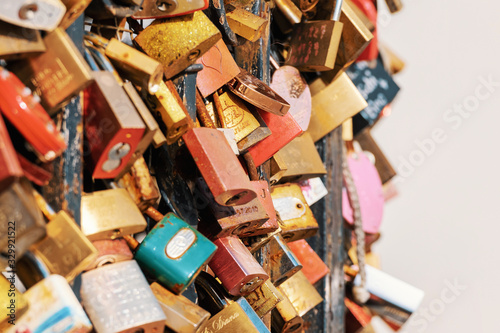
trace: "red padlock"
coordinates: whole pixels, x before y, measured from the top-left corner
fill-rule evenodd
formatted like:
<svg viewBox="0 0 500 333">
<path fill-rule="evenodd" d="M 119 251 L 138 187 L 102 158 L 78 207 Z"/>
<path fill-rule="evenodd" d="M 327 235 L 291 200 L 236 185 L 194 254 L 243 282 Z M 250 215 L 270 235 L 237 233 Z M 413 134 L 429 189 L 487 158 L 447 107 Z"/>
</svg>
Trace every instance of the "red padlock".
<svg viewBox="0 0 500 333">
<path fill-rule="evenodd" d="M 17 157 L 6 127 L 2 117 L 0 115 L 0 184 L 0 192 L 8 188 L 12 183 L 18 179 L 23 176 L 23 171 Z"/>
<path fill-rule="evenodd" d="M 377 20 L 377 11 L 375 2 L 372 0 L 351 0 L 351 2 L 359 8 L 368 18 L 373 24 L 375 28 L 372 32 L 373 38 L 369 44 L 366 48 L 357 59 L 356 61 L 362 61 L 364 60 L 369 61 L 377 59 L 379 51 L 378 48 Z"/>
<path fill-rule="evenodd" d="M 320 280 L 330 272 L 329 268 L 325 264 L 318 255 L 311 247 L 306 240 L 302 239 L 287 244 L 290 249 L 294 254 L 302 265 L 302 271 L 312 285 Z"/>
</svg>

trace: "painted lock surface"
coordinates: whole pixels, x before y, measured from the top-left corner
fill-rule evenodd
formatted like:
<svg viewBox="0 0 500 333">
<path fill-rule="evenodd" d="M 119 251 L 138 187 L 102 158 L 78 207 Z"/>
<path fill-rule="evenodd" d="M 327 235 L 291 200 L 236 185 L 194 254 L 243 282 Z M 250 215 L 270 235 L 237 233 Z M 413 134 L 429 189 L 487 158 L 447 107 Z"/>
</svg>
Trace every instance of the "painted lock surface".
<svg viewBox="0 0 500 333">
<path fill-rule="evenodd" d="M 135 257 L 141 268 L 158 279 L 158 281 L 173 292 L 179 294 L 191 283 L 193 279 L 211 258 L 217 249 L 215 245 L 200 233 L 174 214 L 169 213 L 151 230 L 138 248 Z"/>
</svg>

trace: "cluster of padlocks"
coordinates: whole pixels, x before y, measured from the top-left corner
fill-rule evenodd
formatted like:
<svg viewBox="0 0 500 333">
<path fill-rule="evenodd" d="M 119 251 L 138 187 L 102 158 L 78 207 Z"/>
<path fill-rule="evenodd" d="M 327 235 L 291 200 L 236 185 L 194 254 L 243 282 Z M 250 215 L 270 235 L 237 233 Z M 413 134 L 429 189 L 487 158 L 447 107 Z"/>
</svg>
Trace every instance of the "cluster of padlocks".
<svg viewBox="0 0 500 333">
<path fill-rule="evenodd" d="M 372 0 L 191 0 L 1 0 L 0 13 L 0 261 L 5 269 L 0 284 L 0 331 L 12 333 L 71 332 L 123 333 L 301 332 L 316 326 L 303 319 L 321 304 L 337 304 L 320 291 L 319 282 L 335 273 L 331 263 L 325 263 L 306 240 L 320 233 L 327 245 L 331 236 L 320 228 L 310 207 L 328 195 L 342 200 L 341 213 L 327 217 L 350 235 L 344 241 L 348 255 L 338 268 L 350 287 L 345 297 L 346 314 L 347 332 L 372 332 L 371 317 L 381 318 L 394 331 L 404 323 L 415 308 L 370 287 L 369 279 L 389 279 L 364 262 L 377 266 L 370 254 L 370 245 L 378 239 L 384 202 L 396 194 L 391 180 L 396 174 L 369 132 L 378 120 L 390 113 L 390 104 L 399 89 L 391 77 L 405 65 L 396 55 L 377 41 L 377 2 Z M 321 143 L 341 127 L 343 143 L 336 147 L 338 159 L 324 159 Z M 387 0 L 391 12 L 399 11 L 401 3 Z M 337 183 L 324 181 L 340 170 Z"/>
</svg>

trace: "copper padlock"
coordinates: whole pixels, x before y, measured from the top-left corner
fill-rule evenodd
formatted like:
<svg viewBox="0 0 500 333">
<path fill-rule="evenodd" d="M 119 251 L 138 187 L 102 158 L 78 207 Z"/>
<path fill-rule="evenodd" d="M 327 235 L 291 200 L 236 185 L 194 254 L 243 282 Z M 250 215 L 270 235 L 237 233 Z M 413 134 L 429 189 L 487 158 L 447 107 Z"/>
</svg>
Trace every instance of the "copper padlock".
<svg viewBox="0 0 500 333">
<path fill-rule="evenodd" d="M 183 139 L 216 201 L 220 204 L 226 206 L 232 206 L 245 204 L 254 199 L 257 195 L 248 177 L 245 173 L 240 163 L 232 151 L 223 134 L 215 129 L 203 128 L 195 128 L 183 135 Z"/>
<path fill-rule="evenodd" d="M 239 238 L 234 236 L 219 238 L 213 241 L 218 248 L 215 254 L 208 265 L 231 295 L 240 296 L 244 296 L 249 294 L 266 281 L 269 277 L 264 270 L 247 249 Z"/>
<path fill-rule="evenodd" d="M 290 301 L 300 316 L 304 315 L 315 307 L 323 301 L 323 299 L 316 289 L 309 281 L 301 271 L 299 271 L 289 279 L 279 286 L 278 288 Z"/>
</svg>

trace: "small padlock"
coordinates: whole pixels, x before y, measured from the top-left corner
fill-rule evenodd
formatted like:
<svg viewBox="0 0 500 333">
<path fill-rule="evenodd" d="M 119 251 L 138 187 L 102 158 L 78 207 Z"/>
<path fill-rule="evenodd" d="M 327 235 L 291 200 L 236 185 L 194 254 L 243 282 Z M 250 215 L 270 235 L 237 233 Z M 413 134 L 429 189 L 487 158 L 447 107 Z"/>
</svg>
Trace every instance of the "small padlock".
<svg viewBox="0 0 500 333">
<path fill-rule="evenodd" d="M 184 0 L 144 0 L 139 11 L 133 14 L 133 19 L 157 19 L 176 16 L 180 16 L 192 13 L 199 10 L 203 10 L 207 8 L 209 4 L 209 0 L 182 1 Z"/>
<path fill-rule="evenodd" d="M 276 286 L 280 285 L 296 273 L 304 268 L 304 267 L 288 246 L 280 232 L 271 237 L 268 243 L 270 253 L 271 269 L 270 275 L 272 283 Z"/>
<path fill-rule="evenodd" d="M 312 284 L 316 283 L 328 274 L 330 271 L 328 267 L 321 259 L 318 255 L 311 247 L 306 240 L 296 240 L 298 241 L 290 242 L 287 244 L 296 257 L 303 265 L 302 272 Z"/>
<path fill-rule="evenodd" d="M 67 281 L 60 275 L 53 274 L 48 276 L 27 290 L 24 294 L 30 306 L 26 314 L 15 322 L 15 332 L 42 332 L 65 333 L 69 332 L 74 333 L 87 333 L 92 331 L 92 325 L 81 305 Z"/>
<path fill-rule="evenodd" d="M 232 151 L 223 134 L 215 129 L 203 128 L 195 128 L 183 135 L 183 139 L 216 201 L 221 205 L 228 206 L 243 205 L 254 199 L 257 195 L 248 177 L 245 173 L 240 163 Z"/>
<path fill-rule="evenodd" d="M 303 273 L 299 271 L 286 281 L 279 286 L 278 288 L 290 301 L 301 317 L 323 301 L 323 299 L 314 286 L 309 281 Z"/>
<path fill-rule="evenodd" d="M 287 184 L 273 186 L 271 189 L 271 194 L 275 208 L 281 220 L 280 227 L 281 225 L 283 238 L 288 242 L 313 236 L 318 230 L 318 224 L 310 208 L 307 204 L 300 187 L 298 184 L 291 183 Z"/>
<path fill-rule="evenodd" d="M 208 96 L 212 94 L 240 73 L 240 69 L 235 62 L 224 41 L 220 40 L 195 62 L 204 66 L 204 68 L 198 74 L 196 82 L 201 95 L 206 98 Z"/>
<path fill-rule="evenodd" d="M 231 295 L 240 296 L 244 296 L 249 294 L 268 279 L 269 277 L 260 265 L 251 254 L 239 238 L 234 236 L 215 239 L 213 243 L 217 246 L 217 250 L 214 256 L 208 264 L 211 269 Z"/>
<path fill-rule="evenodd" d="M 37 204 L 33 195 L 33 189 L 30 183 L 22 177 L 19 181 L 15 182 L 7 189 L 0 194 L 0 252 L 2 261 L 9 262 L 9 265 L 21 258 L 31 245 L 42 238 L 46 235 L 46 226 L 42 214 Z"/>
<path fill-rule="evenodd" d="M 58 28 L 45 36 L 44 41 L 47 51 L 38 56 L 19 61 L 13 64 L 10 68 L 19 78 L 19 79 L 37 94 L 41 99 L 41 104 L 50 115 L 55 114 L 59 109 L 70 101 L 77 94 L 91 83 L 93 78 L 91 70 L 75 45 L 63 29 Z"/>
<path fill-rule="evenodd" d="M 272 311 L 272 319 L 271 323 L 273 332 L 285 333 L 289 333 L 298 332 L 303 326 L 304 322 L 301 316 L 300 316 L 287 296 L 282 293 L 278 290 L 282 296 L 282 301 L 278 303 Z"/>
<path fill-rule="evenodd" d="M 210 313 L 194 303 L 182 295 L 175 295 L 157 283 L 155 282 L 150 285 L 151 289 L 167 318 L 165 325 L 170 329 L 177 333 L 192 333 L 203 332 L 203 328 L 206 326 L 207 322 L 210 317 Z"/>
<path fill-rule="evenodd" d="M 169 79 L 180 72 L 193 63 L 202 55 L 217 43 L 221 38 L 221 34 L 205 15 L 202 11 L 197 11 L 192 14 L 172 18 L 156 20 L 146 28 L 134 39 L 134 43 L 140 47 L 146 54 L 159 61 L 163 66 L 165 76 Z M 187 34 L 192 38 L 185 38 Z"/>
<path fill-rule="evenodd" d="M 82 274 L 81 295 L 82 303 L 94 326 L 96 331 L 100 333 L 131 332 L 158 333 L 163 331 L 166 318 L 148 283 L 136 261 L 130 260 L 100 267 Z"/>
<path fill-rule="evenodd" d="M 98 253 L 96 258 L 87 266 L 85 270 L 89 270 L 97 268 L 105 265 L 134 259 L 133 258 L 133 255 L 130 249 L 125 240 L 120 238 L 112 240 L 108 239 L 104 240 L 97 240 L 92 242 L 93 246 L 97 249 Z"/>
<path fill-rule="evenodd" d="M 20 179 L 23 175 L 23 170 L 18 159 L 17 155 L 2 117 L 0 115 L 0 142 L 3 142 L 0 146 L 0 193 L 1 193 L 12 185 L 16 181 Z"/>
<path fill-rule="evenodd" d="M 142 155 L 132 166 L 129 172 L 124 175 L 117 182 L 118 186 L 127 190 L 139 209 L 143 212 L 147 210 L 147 208 L 151 206 L 157 202 L 160 196 L 159 192 Z"/>
<path fill-rule="evenodd" d="M 52 31 L 57 28 L 65 13 L 66 9 L 60 0 L 24 0 L 20 1 L 14 0 L 6 0 L 1 2 L 0 7 L 0 20 L 29 29 Z"/>
<path fill-rule="evenodd" d="M 209 261 L 216 251 L 216 246 L 200 233 L 172 213 L 167 213 L 155 226 L 147 235 L 137 249 L 135 254 L 135 258 L 145 272 L 158 279 L 160 283 L 176 294 L 182 293 Z M 154 212 L 156 218 L 162 218 L 161 214 Z M 154 211 L 151 207 L 148 211 Z"/>
<path fill-rule="evenodd" d="M 0 21 L 0 59 L 11 60 L 36 56 L 46 51 L 46 48 L 39 31 L 20 27 L 6 22 Z"/>
<path fill-rule="evenodd" d="M 10 328 L 15 325 L 16 321 L 21 319 L 22 317 L 27 311 L 29 307 L 28 301 L 26 298 L 15 286 L 16 278 L 14 270 L 6 273 L 7 277 L 0 274 L 0 306 L 4 312 L 4 316 L 0 321 L 0 330 L 5 333 Z"/>
<path fill-rule="evenodd" d="M 287 167 L 287 169 L 282 175 L 280 181 L 283 182 L 296 182 L 300 181 L 325 175 L 327 172 L 319 154 L 309 133 L 307 132 L 297 137 L 284 147 L 278 151 L 275 155 L 284 160 Z"/>
<path fill-rule="evenodd" d="M 316 142 L 339 126 L 346 120 L 350 118 L 368 106 L 366 101 L 346 73 L 342 73 L 334 81 L 327 85 L 320 77 L 311 83 L 310 87 L 312 95 L 312 113 L 308 131 L 314 141 Z"/>
<path fill-rule="evenodd" d="M 233 6 L 232 4 L 226 4 L 226 16 L 227 22 L 232 31 L 238 35 L 243 37 L 251 42 L 255 42 L 259 40 L 262 36 L 268 24 L 268 20 L 256 15 L 249 11 L 243 8 Z"/>
<path fill-rule="evenodd" d="M 246 71 L 242 69 L 240 73 L 233 79 L 227 83 L 227 85 L 231 91 L 239 97 L 258 108 L 264 111 L 280 116 L 286 115 L 291 105 L 263 82 Z"/>
<path fill-rule="evenodd" d="M 277 304 L 283 300 L 283 296 L 276 288 L 271 281 L 272 280 L 267 280 L 260 286 L 251 293 L 244 297 L 252 307 L 258 316 L 261 318 L 263 317 L 273 309 L 275 308 Z"/>
<path fill-rule="evenodd" d="M 334 69 L 338 49 L 342 34 L 343 27 L 343 23 L 339 21 L 343 0 L 336 0 L 335 7 L 331 20 L 313 21 L 306 22 L 295 25 L 290 44 L 290 54 L 285 64 L 295 67 L 301 71 L 326 71 Z"/>
<path fill-rule="evenodd" d="M 231 332 L 252 333 L 269 333 L 269 331 L 244 297 L 240 297 L 233 302 L 231 298 L 224 289 L 217 281 L 216 279 L 205 272 L 201 272 L 195 281 L 195 285 L 199 296 L 199 304 L 210 312 L 212 316 L 202 332 L 205 333 Z"/>
<path fill-rule="evenodd" d="M 12 73 L 0 67 L 0 110 L 5 119 L 14 126 L 25 139 L 37 156 L 43 162 L 48 162 L 53 160 L 63 152 L 66 148 L 66 144 L 62 135 L 52 120 L 27 87 Z"/>
<path fill-rule="evenodd" d="M 141 232 L 147 227 L 147 223 L 127 191 L 127 190 L 119 188 L 99 191 L 83 195 L 81 201 L 81 227 L 82 231 L 90 240 L 111 239 L 115 239 L 123 236 Z"/>
</svg>

